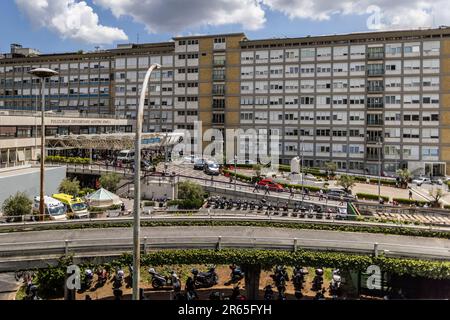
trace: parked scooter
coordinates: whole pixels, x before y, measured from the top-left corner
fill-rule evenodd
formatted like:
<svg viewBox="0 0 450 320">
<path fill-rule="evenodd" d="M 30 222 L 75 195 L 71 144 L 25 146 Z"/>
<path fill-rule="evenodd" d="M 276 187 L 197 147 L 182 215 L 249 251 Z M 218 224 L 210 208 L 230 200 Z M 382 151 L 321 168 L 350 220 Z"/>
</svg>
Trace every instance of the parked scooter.
<svg viewBox="0 0 450 320">
<path fill-rule="evenodd" d="M 213 286 L 217 284 L 219 279 L 217 274 L 215 271 L 215 266 L 211 266 L 207 272 L 200 272 L 199 273 L 197 269 L 192 269 L 192 271 L 194 282 L 196 288 L 208 288 Z"/>
<path fill-rule="evenodd" d="M 332 279 L 329 286 L 330 293 L 335 300 L 338 296 L 340 292 L 341 284 L 342 280 L 339 269 L 335 269 L 332 273 Z"/>
<path fill-rule="evenodd" d="M 315 276 L 312 283 L 312 290 L 315 291 L 319 291 L 322 289 L 323 281 L 323 269 L 318 268 L 318 269 L 315 270 Z"/>
<path fill-rule="evenodd" d="M 245 275 L 241 268 L 235 265 L 236 264 L 231 264 L 229 268 L 231 269 L 230 280 L 225 283 L 225 285 L 229 285 L 233 283 L 237 283 L 244 278 Z"/>
<path fill-rule="evenodd" d="M 155 289 L 166 288 L 172 288 L 173 286 L 173 281 L 176 281 L 178 278 L 175 272 L 173 271 L 172 271 L 170 276 L 165 276 L 160 274 L 156 272 L 154 268 L 150 268 L 148 271 L 149 273 L 152 277 L 151 281 L 152 287 Z"/>
<path fill-rule="evenodd" d="M 97 286 L 101 287 L 102 286 L 107 282 L 109 275 L 105 268 L 99 268 L 97 271 L 97 278 L 98 278 L 97 282 Z"/>
<path fill-rule="evenodd" d="M 267 285 L 264 289 L 264 300 L 273 300 L 274 292 L 271 285 Z"/>
<path fill-rule="evenodd" d="M 122 287 L 124 278 L 125 276 L 124 272 L 122 268 L 116 268 L 116 272 L 114 280 L 113 288 L 116 289 Z"/>
<path fill-rule="evenodd" d="M 224 296 L 224 300 L 236 301 L 243 300 L 247 300 L 247 298 L 243 295 L 241 294 L 240 289 L 239 283 L 234 286 L 231 296 L 225 297 Z"/>
<path fill-rule="evenodd" d="M 94 277 L 94 274 L 92 270 L 90 269 L 86 269 L 85 271 L 85 275 L 83 283 L 83 287 L 85 291 L 86 290 L 89 289 L 92 285 Z"/>
</svg>

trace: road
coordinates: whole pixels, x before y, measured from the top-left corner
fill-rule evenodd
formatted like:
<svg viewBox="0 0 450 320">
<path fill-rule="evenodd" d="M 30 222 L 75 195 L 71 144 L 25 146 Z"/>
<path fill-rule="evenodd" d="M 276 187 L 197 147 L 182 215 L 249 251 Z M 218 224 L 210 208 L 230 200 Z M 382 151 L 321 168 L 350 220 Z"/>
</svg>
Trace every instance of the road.
<svg viewBox="0 0 450 320">
<path fill-rule="evenodd" d="M 196 247 L 195 244 L 210 243 L 217 240 L 220 235 L 223 239 L 223 245 L 231 244 L 235 247 L 250 247 L 253 240 L 264 248 L 263 244 L 272 245 L 276 244 L 285 247 L 293 243 L 294 238 L 298 239 L 297 244 L 299 248 L 315 248 L 325 250 L 338 250 L 344 248 L 348 251 L 359 252 L 373 249 L 374 243 L 378 243 L 378 250 L 389 250 L 388 255 L 424 257 L 438 257 L 442 259 L 450 259 L 450 240 L 434 238 L 425 238 L 406 236 L 314 230 L 304 230 L 284 228 L 271 228 L 236 226 L 231 227 L 221 226 L 214 227 L 208 226 L 175 226 L 171 227 L 142 227 L 141 236 L 148 238 L 148 244 L 157 243 L 169 244 L 169 247 Z M 18 256 L 28 249 L 43 248 L 50 248 L 57 241 L 59 246 L 67 239 L 72 243 L 101 245 L 106 243 L 131 244 L 132 228 L 109 228 L 107 229 L 50 230 L 43 232 L 20 232 L 0 234 L 0 250 L 18 249 Z"/>
</svg>

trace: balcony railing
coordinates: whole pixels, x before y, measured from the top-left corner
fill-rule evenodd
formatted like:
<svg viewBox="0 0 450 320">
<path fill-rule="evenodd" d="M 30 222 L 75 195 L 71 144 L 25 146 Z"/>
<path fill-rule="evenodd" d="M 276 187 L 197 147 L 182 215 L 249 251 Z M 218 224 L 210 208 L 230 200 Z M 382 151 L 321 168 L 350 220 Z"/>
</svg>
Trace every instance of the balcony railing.
<svg viewBox="0 0 450 320">
<path fill-rule="evenodd" d="M 384 103 L 368 103 L 367 106 L 368 109 L 383 109 L 384 107 Z"/>
<path fill-rule="evenodd" d="M 226 61 L 224 60 L 214 59 L 213 61 L 213 65 L 216 66 L 224 66 L 226 65 Z"/>
<path fill-rule="evenodd" d="M 384 125 L 384 121 L 383 120 L 380 120 L 376 121 L 367 121 L 367 125 L 370 126 L 382 126 Z"/>
<path fill-rule="evenodd" d="M 384 52 L 368 52 L 367 55 L 367 59 L 371 60 L 375 60 L 384 59 L 385 55 Z"/>
<path fill-rule="evenodd" d="M 380 86 L 382 85 L 378 86 L 368 86 L 367 88 L 367 92 L 383 92 L 384 90 L 384 86 Z"/>
<path fill-rule="evenodd" d="M 368 69 L 367 71 L 367 75 L 370 76 L 377 76 L 384 75 L 384 69 Z"/>
<path fill-rule="evenodd" d="M 213 89 L 212 92 L 213 95 L 225 95 L 225 89 Z"/>
<path fill-rule="evenodd" d="M 382 161 L 383 157 L 383 154 L 367 154 L 366 152 L 365 159 L 368 160 L 374 160 L 378 161 L 380 158 Z"/>
<path fill-rule="evenodd" d="M 212 78 L 214 79 L 212 80 L 225 80 L 226 76 L 225 74 L 213 74 Z"/>
</svg>

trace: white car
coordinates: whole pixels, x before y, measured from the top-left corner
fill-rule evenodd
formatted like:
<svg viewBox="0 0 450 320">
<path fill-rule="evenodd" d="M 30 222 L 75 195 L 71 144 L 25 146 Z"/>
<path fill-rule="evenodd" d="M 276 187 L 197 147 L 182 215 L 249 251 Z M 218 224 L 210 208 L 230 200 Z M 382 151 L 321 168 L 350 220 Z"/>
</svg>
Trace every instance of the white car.
<svg viewBox="0 0 450 320">
<path fill-rule="evenodd" d="M 431 180 L 428 178 L 422 177 L 418 177 L 420 178 L 417 178 L 413 180 L 412 179 L 412 183 L 416 184 L 417 186 L 421 186 L 423 184 L 431 184 Z"/>
</svg>

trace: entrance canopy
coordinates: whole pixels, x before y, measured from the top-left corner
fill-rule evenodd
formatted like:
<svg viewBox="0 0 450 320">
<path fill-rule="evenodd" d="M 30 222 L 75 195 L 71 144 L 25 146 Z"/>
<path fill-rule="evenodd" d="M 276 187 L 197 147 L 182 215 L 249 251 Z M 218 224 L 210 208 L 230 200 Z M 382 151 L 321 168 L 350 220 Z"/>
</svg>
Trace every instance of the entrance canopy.
<svg viewBox="0 0 450 320">
<path fill-rule="evenodd" d="M 86 149 L 109 150 L 129 150 L 134 149 L 135 139 L 135 133 L 114 133 L 110 134 L 94 134 L 72 135 L 64 135 L 49 137 L 46 138 L 47 146 L 50 149 L 58 150 L 65 149 Z M 159 149 L 163 147 L 173 146 L 179 142 L 184 135 L 181 133 L 142 133 L 142 149 Z"/>
</svg>

